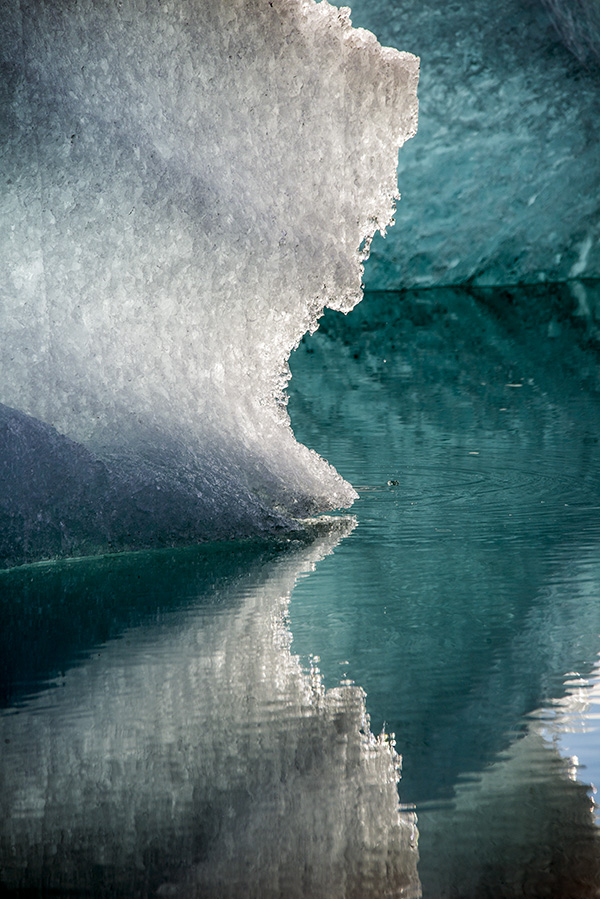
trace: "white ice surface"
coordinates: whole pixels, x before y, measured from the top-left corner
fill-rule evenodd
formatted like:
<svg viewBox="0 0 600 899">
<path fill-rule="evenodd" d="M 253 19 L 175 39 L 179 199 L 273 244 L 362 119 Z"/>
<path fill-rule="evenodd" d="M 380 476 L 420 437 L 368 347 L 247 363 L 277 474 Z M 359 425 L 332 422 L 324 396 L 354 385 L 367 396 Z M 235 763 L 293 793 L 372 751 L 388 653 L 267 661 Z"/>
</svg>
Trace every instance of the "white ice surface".
<svg viewBox="0 0 600 899">
<path fill-rule="evenodd" d="M 126 495 L 131 520 L 124 534 L 118 500 L 97 534 L 97 547 L 143 545 L 204 536 L 245 533 L 353 502 L 355 492 L 329 465 L 294 440 L 284 405 L 288 355 L 307 330 L 314 329 L 325 305 L 347 311 L 361 298 L 362 261 L 373 234 L 390 224 L 395 202 L 397 149 L 416 130 L 417 59 L 379 45 L 372 33 L 352 28 L 347 11 L 310 0 L 205 0 L 54 3 L 49 0 L 2 0 L 0 127 L 0 321 L 0 402 L 56 429 L 106 466 L 117 499 Z M 92 519 L 106 494 L 85 496 L 77 526 L 69 526 L 43 495 L 57 486 L 36 471 L 37 452 L 32 470 L 41 490 L 30 502 L 0 510 L 14 559 L 56 554 L 37 525 L 39 511 L 62 530 L 63 552 L 77 551 L 79 528 L 89 533 L 88 550 L 94 542 Z M 12 479 L 8 436 L 3 457 L 7 497 L 23 488 Z M 14 422 L 14 414 L 0 408 L 0 444 Z M 22 444 L 39 425 L 23 418 L 19 424 Z M 135 497 L 141 491 L 145 498 L 137 515 Z"/>
</svg>

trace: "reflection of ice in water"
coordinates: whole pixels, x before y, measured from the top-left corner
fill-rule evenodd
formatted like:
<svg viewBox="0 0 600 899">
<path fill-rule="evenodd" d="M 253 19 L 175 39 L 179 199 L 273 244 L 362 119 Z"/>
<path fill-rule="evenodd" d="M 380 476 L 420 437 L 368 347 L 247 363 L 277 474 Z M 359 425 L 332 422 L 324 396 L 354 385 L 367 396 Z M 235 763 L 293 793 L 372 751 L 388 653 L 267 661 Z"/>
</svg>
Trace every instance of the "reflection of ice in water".
<svg viewBox="0 0 600 899">
<path fill-rule="evenodd" d="M 472 899 L 490 895 L 536 899 L 549 896 L 589 899 L 598 895 L 600 880 L 600 845 L 587 784 L 600 785 L 600 741 L 597 722 L 600 718 L 600 664 L 587 679 L 574 672 L 565 675 L 566 695 L 528 715 L 526 726 L 516 732 L 510 746 L 480 773 L 459 780 L 452 801 L 434 808 L 419 808 L 419 816 L 429 844 L 436 844 L 436 858 L 426 858 L 427 874 L 422 872 L 424 893 L 442 899 L 459 896 Z M 580 635 L 586 623 L 592 627 L 596 620 L 589 617 L 599 591 L 597 564 L 584 560 L 567 562 L 548 589 L 558 591 L 557 602 L 546 606 L 540 615 L 532 616 L 522 631 L 522 650 L 539 654 L 542 647 L 552 660 L 551 668 L 565 658 L 564 640 L 571 617 L 576 616 Z M 566 582 L 578 602 L 563 608 L 558 600 Z"/>
<path fill-rule="evenodd" d="M 544 738 L 551 743 L 559 755 L 570 763 L 569 773 L 572 779 L 590 786 L 594 795 L 600 785 L 600 655 L 593 669 L 586 677 L 577 671 L 566 672 L 564 677 L 565 695 L 553 702 L 534 716 L 540 719 L 540 731 Z M 581 607 L 600 597 L 600 571 L 595 563 L 583 562 L 575 566 L 571 576 L 572 588 L 578 595 Z M 596 823 L 600 812 L 600 808 L 594 803 Z"/>
<path fill-rule="evenodd" d="M 299 573 L 309 569 L 340 540 L 340 528 L 279 556 L 242 583 L 220 583 L 220 593 L 234 592 L 235 604 L 191 605 L 184 615 L 127 631 L 83 664 L 68 671 L 56 686 L 0 718 L 3 758 L 0 788 L 0 851 L 7 886 L 38 887 L 123 895 L 339 897 L 419 895 L 414 815 L 398 811 L 398 758 L 391 744 L 370 733 L 362 689 L 351 684 L 326 691 L 316 670 L 306 673 L 290 650 L 291 637 L 285 619 L 290 592 Z"/>
<path fill-rule="evenodd" d="M 560 694 L 561 680 L 554 672 L 564 671 L 576 659 L 593 658 L 597 650 L 598 568 L 594 552 L 575 555 L 572 545 L 564 548 L 564 558 L 547 578 L 544 601 L 531 607 L 527 616 L 522 616 L 510 642 L 511 657 L 497 655 L 496 673 L 490 672 L 485 690 L 478 689 L 478 700 L 470 703 L 468 717 L 456 718 L 467 726 L 460 732 L 466 741 L 479 731 L 482 740 L 489 731 L 489 718 L 496 714 L 496 751 L 493 758 L 478 769 L 464 768 L 454 784 L 454 795 L 443 801 L 417 804 L 421 834 L 421 876 L 424 895 L 442 899 L 480 899 L 484 896 L 501 896 L 505 899 L 555 899 L 592 899 L 600 894 L 600 832 L 596 827 L 587 783 L 596 777 L 599 744 L 597 727 L 600 668 L 587 681 L 578 676 L 567 675 L 568 695 L 552 703 L 542 698 L 537 711 L 512 718 L 516 725 L 502 736 L 499 697 L 508 684 L 512 698 L 518 700 L 518 689 L 526 692 L 532 681 L 534 695 L 542 690 L 549 696 Z M 521 682 L 508 674 L 520 672 Z M 579 767 L 571 758 L 579 754 Z M 445 745 L 452 748 L 452 741 L 446 737 Z"/>
<path fill-rule="evenodd" d="M 599 844 L 584 786 L 568 778 L 568 766 L 540 732 L 538 722 L 533 721 L 525 733 L 513 743 L 506 753 L 477 776 L 466 777 L 458 784 L 453 801 L 428 809 L 419 808 L 419 818 L 430 844 L 435 845 L 435 856 L 427 859 L 427 872 L 422 872 L 424 894 L 439 899 L 477 899 L 500 896 L 504 899 L 545 899 L 557 897 L 568 899 L 592 899 L 597 896 L 600 879 Z"/>
<path fill-rule="evenodd" d="M 600 659 L 589 677 L 582 677 L 576 672 L 571 672 L 566 676 L 565 683 L 568 692 L 565 697 L 555 702 L 550 710 L 544 710 L 544 733 L 551 740 L 562 757 L 571 761 L 572 766 L 570 771 L 572 778 L 589 785 L 595 797 L 600 786 Z M 595 798 L 594 807 L 596 823 L 600 823 L 600 808 Z"/>
</svg>

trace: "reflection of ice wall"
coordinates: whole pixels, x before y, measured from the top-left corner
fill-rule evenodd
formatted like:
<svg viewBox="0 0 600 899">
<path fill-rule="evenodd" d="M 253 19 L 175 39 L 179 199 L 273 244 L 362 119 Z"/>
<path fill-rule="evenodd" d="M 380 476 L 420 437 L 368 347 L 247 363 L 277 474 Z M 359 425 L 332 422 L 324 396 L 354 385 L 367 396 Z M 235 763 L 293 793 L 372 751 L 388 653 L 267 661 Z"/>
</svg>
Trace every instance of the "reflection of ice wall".
<svg viewBox="0 0 600 899">
<path fill-rule="evenodd" d="M 324 691 L 317 673 L 306 674 L 290 651 L 290 635 L 285 622 L 289 593 L 299 573 L 308 570 L 337 543 L 340 531 L 334 528 L 310 545 L 301 545 L 230 581 L 220 578 L 212 601 L 205 594 L 183 614 L 167 616 L 156 624 L 131 629 L 58 679 L 57 685 L 0 719 L 3 759 L 0 789 L 0 865 L 4 886 L 87 891 L 97 895 L 164 895 L 218 897 L 309 897 L 418 896 L 414 817 L 399 813 L 397 790 L 398 759 L 390 744 L 370 734 L 362 689 L 351 685 Z M 194 597 L 194 581 L 176 588 Z M 341 533 L 352 525 L 341 521 Z"/>
<path fill-rule="evenodd" d="M 585 69 L 562 44 L 550 17 L 539 0 L 467 0 L 453 4 L 427 0 L 356 0 L 352 4 L 353 23 L 373 29 L 384 43 L 399 47 L 410 46 L 422 59 L 419 134 L 400 156 L 399 181 L 403 198 L 396 216 L 399 228 L 391 229 L 385 241 L 376 240 L 366 274 L 366 285 L 377 288 L 459 283 L 472 278 L 485 285 L 600 276 L 600 98 L 598 69 Z M 575 18 L 576 41 L 592 39 L 583 17 L 583 8 L 598 21 L 598 4 L 593 0 L 548 0 L 548 4 Z"/>
<path fill-rule="evenodd" d="M 486 769 L 479 778 L 459 784 L 452 804 L 425 812 L 432 848 L 428 860 L 428 875 L 423 884 L 424 893 L 440 899 L 479 899 L 483 896 L 501 895 L 505 899 L 564 897 L 568 899 L 595 899 L 600 881 L 600 836 L 594 827 L 590 803 L 585 787 L 569 779 L 567 765 L 540 735 L 535 724 L 500 759 Z"/>
<path fill-rule="evenodd" d="M 574 302 L 567 284 L 558 291 L 442 289 L 367 296 L 349 317 L 326 314 L 318 333 L 304 343 L 293 362 L 291 416 L 298 435 L 327 454 L 359 487 L 358 534 L 295 591 L 290 617 L 298 653 L 318 652 L 324 676 L 334 682 L 340 665 L 366 689 L 373 722 L 385 720 L 403 748 L 402 798 L 416 802 L 420 834 L 420 872 L 424 895 L 442 899 L 596 897 L 600 883 L 600 835 L 595 832 L 586 787 L 568 779 L 568 764 L 546 745 L 538 726 L 539 709 L 565 693 L 564 672 L 588 674 L 600 647 L 598 488 L 600 484 L 598 356 L 590 344 L 594 323 L 567 315 Z M 559 741 L 584 763 L 599 749 L 597 732 L 586 752 L 566 734 Z M 578 776 L 584 783 L 592 773 L 583 769 Z M 576 300 L 592 303 L 592 292 Z"/>
<path fill-rule="evenodd" d="M 427 854 L 428 877 L 423 889 L 441 899 L 458 895 L 467 899 L 488 894 L 501 881 L 504 897 L 564 896 L 585 899 L 597 896 L 600 883 L 600 832 L 595 824 L 589 785 L 598 784 L 598 692 L 597 669 L 589 680 L 571 672 L 564 677 L 567 694 L 531 712 L 502 754 L 477 775 L 457 781 L 452 803 L 424 813 L 431 848 Z M 546 657 L 546 680 L 550 671 L 565 672 L 569 658 L 574 659 L 573 644 L 584 642 L 581 633 L 593 635 L 588 641 L 592 646 L 599 628 L 592 611 L 598 600 L 598 562 L 585 555 L 582 560 L 568 559 L 554 576 L 554 602 L 530 611 L 519 638 L 514 641 L 514 667 L 527 679 L 527 656 Z M 504 680 L 500 671 L 490 679 L 487 697 L 481 696 L 479 714 L 471 708 L 471 719 L 484 727 L 485 708 L 496 708 L 493 696 Z M 573 607 L 566 610 L 560 599 L 560 584 L 567 583 L 574 594 Z M 514 686 L 505 679 L 504 688 L 509 690 Z M 509 667 L 505 659 L 500 667 Z M 462 837 L 456 841 L 457 829 Z"/>
<path fill-rule="evenodd" d="M 370 711 L 376 721 L 385 720 L 405 746 L 404 787 L 413 801 L 449 795 L 461 772 L 479 770 L 506 747 L 520 718 L 561 692 L 564 672 L 589 668 L 600 647 L 600 606 L 593 595 L 574 589 L 580 578 L 573 564 L 600 558 L 597 505 L 600 480 L 598 358 L 589 345 L 590 326 L 565 316 L 571 294 L 567 286 L 551 297 L 547 290 L 501 291 L 452 289 L 368 295 L 350 316 L 326 315 L 321 328 L 293 361 L 291 415 L 299 435 L 337 463 L 359 487 L 368 553 L 353 540 L 336 568 L 337 554 L 326 563 L 333 590 L 318 604 L 320 625 L 310 623 L 310 642 L 300 650 L 319 653 L 327 677 L 336 672 L 335 659 L 351 659 L 348 671 L 367 691 Z M 365 615 L 366 597 L 373 597 L 372 614 Z M 308 596 L 322 573 L 305 586 Z M 385 487 L 387 479 L 398 479 L 400 487 Z"/>
<path fill-rule="evenodd" d="M 296 515 L 351 502 L 355 493 L 321 459 L 295 444 L 283 406 L 289 353 L 327 305 L 349 310 L 361 297 L 362 258 L 373 234 L 388 225 L 395 205 L 397 147 L 415 132 L 417 60 L 408 54 L 382 48 L 372 34 L 352 28 L 346 13 L 314 0 L 186 0 L 173 6 L 159 1 L 62 4 L 44 0 L 2 4 L 0 124 L 1 131 L 0 254 L 3 266 L 0 339 L 0 401 L 40 420 L 128 470 L 163 490 L 180 485 L 203 496 L 202 516 L 227 520 L 222 488 L 245 471 L 249 488 L 266 505 Z"/>
<path fill-rule="evenodd" d="M 589 786 L 590 792 L 594 794 L 596 823 L 600 817 L 600 807 L 598 803 L 598 793 L 600 789 L 600 665 L 597 660 L 592 672 L 572 670 L 565 674 L 564 681 L 565 694 L 547 705 L 540 713 L 540 731 L 570 764 L 572 777 Z M 580 561 L 573 561 L 568 567 L 578 608 L 593 605 L 600 595 L 600 567 L 597 562 L 586 559 Z"/>
</svg>

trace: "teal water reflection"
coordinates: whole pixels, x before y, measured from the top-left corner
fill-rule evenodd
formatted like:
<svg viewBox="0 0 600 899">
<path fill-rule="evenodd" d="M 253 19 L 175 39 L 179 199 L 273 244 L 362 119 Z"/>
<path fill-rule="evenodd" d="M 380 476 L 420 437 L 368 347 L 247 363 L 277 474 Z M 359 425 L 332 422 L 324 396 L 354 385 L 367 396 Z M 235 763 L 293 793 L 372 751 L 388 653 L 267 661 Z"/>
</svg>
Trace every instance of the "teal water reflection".
<svg viewBox="0 0 600 899">
<path fill-rule="evenodd" d="M 350 317 L 326 316 L 322 330 L 302 345 L 293 362 L 291 414 L 297 437 L 324 454 L 360 491 L 354 509 L 359 525 L 312 577 L 297 586 L 291 608 L 293 647 L 304 658 L 317 653 L 327 684 L 346 676 L 365 688 L 373 726 L 394 731 L 403 760 L 402 800 L 416 804 L 420 836 L 420 874 L 425 897 L 593 896 L 600 886 L 599 852 L 586 773 L 557 749 L 547 709 L 567 695 L 574 676 L 586 677 L 597 664 L 600 639 L 600 389 L 597 322 L 580 314 L 578 299 L 565 288 L 553 297 L 541 291 L 504 292 L 432 291 L 401 295 L 371 294 Z"/>
<path fill-rule="evenodd" d="M 0 712 L 0 894 L 13 896 L 230 897 L 343 897 L 420 895 L 414 814 L 398 809 L 398 758 L 391 743 L 370 733 L 362 688 L 347 684 L 325 691 L 317 669 L 304 670 L 291 651 L 286 609 L 295 580 L 311 571 L 355 525 L 352 519 L 330 519 L 308 526 L 303 537 L 44 564 L 1 573 L 4 707 Z"/>
<path fill-rule="evenodd" d="M 600 847 L 591 786 L 600 776 L 600 393 L 598 323 L 592 286 L 573 285 L 555 293 L 432 291 L 403 295 L 371 295 L 348 317 L 326 315 L 321 330 L 301 346 L 292 363 L 291 416 L 297 436 L 327 457 L 360 491 L 352 516 L 322 519 L 289 539 L 251 541 L 30 566 L 0 573 L 0 895 L 298 899 L 370 899 L 423 896 L 427 899 L 590 899 L 600 891 Z M 396 734 L 399 757 L 380 730 Z"/>
<path fill-rule="evenodd" d="M 112 639 L 119 639 L 127 629 L 186 618 L 190 605 L 210 617 L 239 605 L 242 586 L 250 578 L 260 585 L 261 575 L 287 549 L 287 544 L 261 541 L 244 541 L 236 544 L 220 544 L 177 551 L 142 552 L 27 566 L 0 574 L 0 697 L 3 706 L 19 704 L 54 683 L 69 669 L 90 659 L 97 650 Z"/>
</svg>

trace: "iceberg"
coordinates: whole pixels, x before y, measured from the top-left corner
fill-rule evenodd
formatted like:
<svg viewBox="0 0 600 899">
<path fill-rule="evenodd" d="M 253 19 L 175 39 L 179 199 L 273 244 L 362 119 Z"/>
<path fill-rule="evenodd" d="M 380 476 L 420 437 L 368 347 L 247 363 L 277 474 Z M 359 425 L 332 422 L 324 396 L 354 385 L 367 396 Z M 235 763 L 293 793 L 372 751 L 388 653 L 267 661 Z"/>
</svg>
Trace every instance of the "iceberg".
<svg viewBox="0 0 600 899">
<path fill-rule="evenodd" d="M 305 333 L 314 330 L 325 307 L 347 312 L 361 299 L 363 265 L 374 234 L 390 225 L 397 197 L 397 150 L 416 131 L 418 59 L 380 45 L 370 32 L 352 27 L 348 10 L 312 0 L 125 0 L 111 5 L 91 0 L 66 5 L 44 0 L 9 1 L 3 5 L 2 37 L 0 248 L 2 267 L 0 353 L 0 522 L 3 535 L 0 564 L 289 529 L 306 517 L 351 504 L 357 493 L 329 464 L 294 439 L 286 409 L 289 355 Z"/>
<path fill-rule="evenodd" d="M 600 278 L 600 196 L 597 185 L 600 166 L 600 94 L 599 90 L 600 6 L 595 0 L 472 0 L 442 5 L 436 0 L 353 0 L 352 22 L 372 30 L 386 45 L 408 47 L 422 58 L 418 136 L 400 155 L 399 178 L 403 194 L 395 226 L 386 240 L 375 239 L 365 279 L 367 289 L 382 290 L 436 287 L 471 283 L 484 287 Z"/>
</svg>

